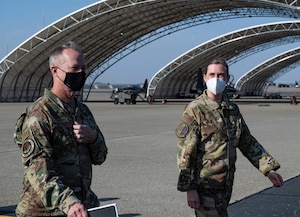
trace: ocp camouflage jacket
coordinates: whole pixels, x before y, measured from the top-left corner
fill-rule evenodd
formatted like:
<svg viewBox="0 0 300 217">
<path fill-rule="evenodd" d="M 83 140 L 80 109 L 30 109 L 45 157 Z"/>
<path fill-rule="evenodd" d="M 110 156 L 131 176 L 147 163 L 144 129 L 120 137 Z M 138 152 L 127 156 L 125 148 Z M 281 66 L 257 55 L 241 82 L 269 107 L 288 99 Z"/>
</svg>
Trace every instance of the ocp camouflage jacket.
<svg viewBox="0 0 300 217">
<path fill-rule="evenodd" d="M 99 205 L 98 199 L 91 189 L 92 171 L 92 164 L 100 165 L 105 161 L 107 153 L 107 149 L 104 138 L 91 113 L 87 106 L 77 100 L 75 114 L 64 108 L 62 101 L 48 89 L 45 89 L 44 95 L 35 102 L 21 115 L 16 124 L 16 128 L 14 136 L 15 141 L 20 148 L 22 153 L 22 161 L 25 167 L 23 185 L 23 190 L 17 207 L 16 212 L 23 215 L 40 216 L 50 216 L 67 215 L 70 206 L 76 202 L 81 201 L 87 208 Z M 73 126 L 74 120 L 81 124 L 87 125 L 98 132 L 98 137 L 94 144 L 83 144 L 77 143 L 73 133 Z"/>
<path fill-rule="evenodd" d="M 179 191 L 185 191 L 193 189 L 201 188 L 222 189 L 227 191 L 231 194 L 235 170 L 236 154 L 237 147 L 242 153 L 259 171 L 265 175 L 271 170 L 277 170 L 280 166 L 278 162 L 274 159 L 251 134 L 237 106 L 234 102 L 228 101 L 224 95 L 223 100 L 220 104 L 212 100 L 204 93 L 187 105 L 176 130 L 177 140 L 177 164 L 179 172 L 178 186 L 177 187 Z"/>
</svg>

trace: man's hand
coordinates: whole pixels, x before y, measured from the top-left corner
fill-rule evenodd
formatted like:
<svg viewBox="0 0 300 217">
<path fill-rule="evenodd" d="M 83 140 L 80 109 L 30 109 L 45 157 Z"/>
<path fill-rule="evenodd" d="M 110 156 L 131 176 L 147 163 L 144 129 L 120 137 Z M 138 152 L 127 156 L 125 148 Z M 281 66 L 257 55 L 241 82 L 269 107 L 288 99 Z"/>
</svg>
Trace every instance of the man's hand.
<svg viewBox="0 0 300 217">
<path fill-rule="evenodd" d="M 82 204 L 78 202 L 74 204 L 73 204 L 70 209 L 69 208 L 68 215 L 66 216 L 71 217 L 88 217 L 88 214 L 83 204 Z"/>
<path fill-rule="evenodd" d="M 198 190 L 193 189 L 195 190 L 191 190 L 187 191 L 187 198 L 188 206 L 198 211 L 200 210 L 200 204 L 199 195 L 197 191 Z"/>
<path fill-rule="evenodd" d="M 90 126 L 79 124 L 78 122 L 74 122 L 73 129 L 74 134 L 77 141 L 77 142 L 82 143 L 94 143 L 96 140 L 98 136 L 97 132 L 89 127 Z"/>
<path fill-rule="evenodd" d="M 276 172 L 272 170 L 267 174 L 269 175 L 267 175 L 269 179 L 272 183 L 274 187 L 281 187 L 284 183 L 283 179 L 280 174 L 279 174 Z"/>
</svg>

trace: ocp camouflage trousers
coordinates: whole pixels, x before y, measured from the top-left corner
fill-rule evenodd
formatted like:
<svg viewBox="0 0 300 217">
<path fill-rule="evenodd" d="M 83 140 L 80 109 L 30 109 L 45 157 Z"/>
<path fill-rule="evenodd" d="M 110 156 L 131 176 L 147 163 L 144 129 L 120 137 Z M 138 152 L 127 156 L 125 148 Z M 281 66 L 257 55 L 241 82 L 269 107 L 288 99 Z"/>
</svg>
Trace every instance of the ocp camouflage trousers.
<svg viewBox="0 0 300 217">
<path fill-rule="evenodd" d="M 17 217 L 41 217 L 41 216 L 29 215 L 27 215 L 16 213 L 15 212 L 16 216 Z M 65 216 L 55 216 L 56 217 L 67 217 Z M 42 217 L 48 217 L 48 216 L 44 216 Z M 52 217 L 54 216 L 51 216 L 50 216 L 49 217 Z"/>
<path fill-rule="evenodd" d="M 206 189 L 197 189 L 198 192 L 200 200 L 200 211 L 196 211 L 195 213 L 196 217 L 228 217 L 227 209 L 229 202 L 230 198 L 228 198 L 228 194 L 224 190 Z"/>
</svg>

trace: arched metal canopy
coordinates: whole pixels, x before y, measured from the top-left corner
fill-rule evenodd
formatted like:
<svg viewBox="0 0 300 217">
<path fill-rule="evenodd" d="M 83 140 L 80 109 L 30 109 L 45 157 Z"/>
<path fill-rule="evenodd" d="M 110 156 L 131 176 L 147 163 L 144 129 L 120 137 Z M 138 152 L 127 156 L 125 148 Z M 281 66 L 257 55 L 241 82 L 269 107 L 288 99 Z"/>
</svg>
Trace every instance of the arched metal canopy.
<svg viewBox="0 0 300 217">
<path fill-rule="evenodd" d="M 0 101 L 33 101 L 43 93 L 43 89 L 50 86 L 52 81 L 48 66 L 48 52 L 59 42 L 72 40 L 81 45 L 85 53 L 88 68 L 90 72 L 88 79 L 92 82 L 103 73 L 112 65 L 130 53 L 152 41 L 179 30 L 204 23 L 227 19 L 257 16 L 267 16 L 297 18 L 299 17 L 298 1 L 239 0 L 235 1 L 227 0 L 222 1 L 210 0 L 205 1 L 193 0 L 174 0 L 170 1 L 160 0 L 103 0 L 75 12 L 63 18 L 43 29 L 22 44 L 5 57 L 0 63 Z"/>
<path fill-rule="evenodd" d="M 277 46 L 298 41 L 300 40 L 300 21 L 289 21 L 287 22 L 279 22 L 254 26 L 226 34 L 199 45 L 172 61 L 156 73 L 149 83 L 148 92 L 156 98 L 172 98 L 176 97 L 176 94 L 182 92 L 188 93 L 191 89 L 195 89 L 198 81 L 198 74 L 199 68 L 204 68 L 206 63 L 211 59 L 215 57 L 222 57 L 228 60 L 229 65 L 236 62 L 241 59 L 253 54 L 271 47 Z M 248 93 L 251 86 L 257 88 L 257 86 L 253 84 L 248 84 Z M 239 89 L 243 89 L 243 82 L 238 87 Z M 264 76 L 265 81 L 270 78 Z M 261 89 L 255 91 L 261 92 Z M 254 90 L 250 91 L 254 93 Z"/>
<path fill-rule="evenodd" d="M 258 66 L 248 72 L 240 78 L 237 82 L 235 86 L 242 94 L 247 95 L 262 95 L 265 91 L 269 83 L 271 83 L 283 74 L 284 74 L 300 65 L 300 47 L 293 49 L 278 55 L 264 62 Z"/>
</svg>

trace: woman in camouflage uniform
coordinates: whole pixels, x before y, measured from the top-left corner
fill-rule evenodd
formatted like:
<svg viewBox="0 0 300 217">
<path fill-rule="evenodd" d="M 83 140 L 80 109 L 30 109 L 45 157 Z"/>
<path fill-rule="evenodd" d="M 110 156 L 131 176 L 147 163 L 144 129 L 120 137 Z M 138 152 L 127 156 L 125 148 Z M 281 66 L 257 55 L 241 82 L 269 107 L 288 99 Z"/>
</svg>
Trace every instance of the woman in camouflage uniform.
<svg viewBox="0 0 300 217">
<path fill-rule="evenodd" d="M 281 166 L 262 146 L 251 134 L 236 104 L 228 99 L 223 92 L 229 79 L 228 66 L 224 59 L 218 58 L 208 63 L 203 78 L 206 83 L 207 89 L 196 99 L 187 105 L 184 111 L 179 124 L 176 130 L 178 151 L 177 152 L 177 164 L 179 171 L 178 186 L 178 190 L 187 192 L 187 197 L 188 205 L 195 210 L 196 216 L 201 217 L 228 217 L 227 209 L 231 196 L 234 177 L 236 157 L 236 149 L 238 148 L 249 161 L 262 173 L 269 178 L 275 187 L 279 187 L 283 185 L 283 180 L 281 176 L 275 172 Z"/>
</svg>

